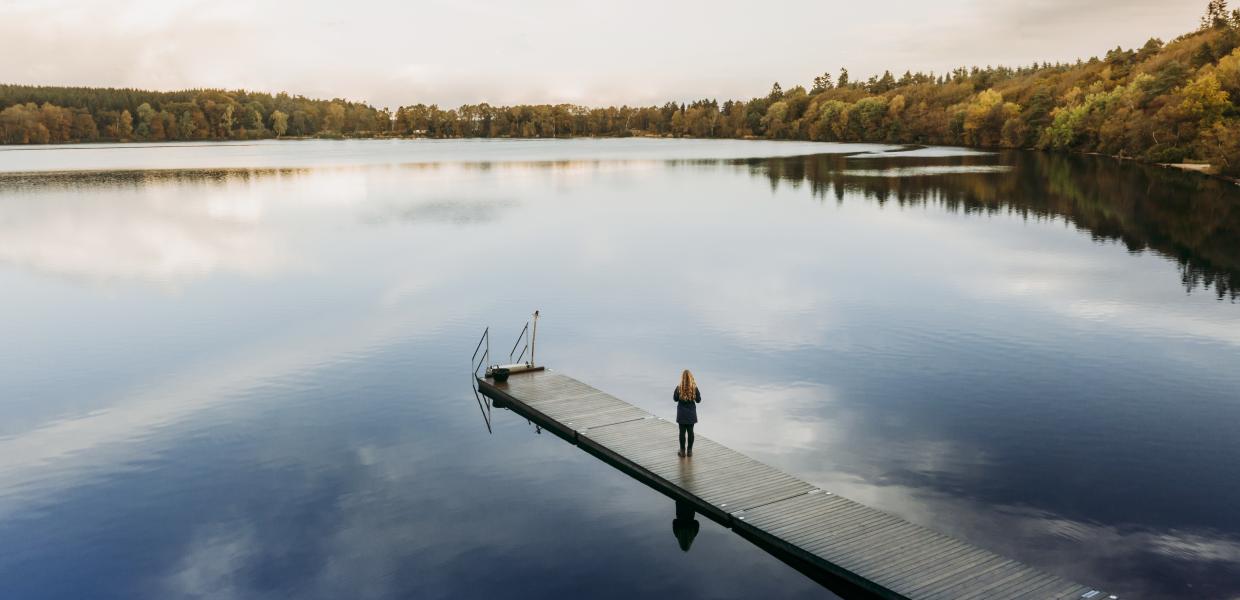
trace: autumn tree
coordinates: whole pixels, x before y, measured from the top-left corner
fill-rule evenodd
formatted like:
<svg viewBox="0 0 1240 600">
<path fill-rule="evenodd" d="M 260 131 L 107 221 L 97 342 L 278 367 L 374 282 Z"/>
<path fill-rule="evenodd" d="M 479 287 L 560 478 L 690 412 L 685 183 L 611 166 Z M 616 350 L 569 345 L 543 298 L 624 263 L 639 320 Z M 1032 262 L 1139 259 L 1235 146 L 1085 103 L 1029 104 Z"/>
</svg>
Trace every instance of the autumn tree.
<svg viewBox="0 0 1240 600">
<path fill-rule="evenodd" d="M 288 131 L 288 115 L 280 110 L 274 110 L 271 115 L 271 128 L 276 134 L 277 138 L 282 136 Z"/>
<path fill-rule="evenodd" d="M 337 102 L 332 102 L 328 107 L 323 124 L 323 129 L 334 133 L 342 133 L 344 126 L 345 112 L 345 108 Z"/>
<path fill-rule="evenodd" d="M 762 119 L 762 125 L 767 137 L 775 139 L 783 137 L 787 128 L 788 104 L 783 101 L 776 101 L 769 106 L 764 117 Z"/>
<path fill-rule="evenodd" d="M 188 140 L 194 137 L 196 129 L 195 119 L 191 111 L 187 110 L 181 113 L 181 116 L 178 121 L 178 134 L 179 139 Z"/>
<path fill-rule="evenodd" d="M 1232 173 L 1240 163 L 1235 154 L 1240 123 L 1240 18 L 1221 0 L 1211 0 L 1200 31 L 1165 42 L 1153 37 L 1137 49 L 1115 47 L 1099 58 L 1068 63 L 1035 63 L 1018 67 L 988 66 L 959 67 L 943 74 L 885 70 L 857 82 L 844 67 L 834 79 L 827 72 L 814 78 L 811 88 L 772 86 L 769 93 L 748 99 L 677 101 L 652 106 L 589 107 L 566 104 L 495 106 L 483 103 L 450 108 L 420 103 L 399 107 L 394 114 L 362 103 L 236 90 L 193 90 L 166 92 L 0 84 L 0 141 L 7 143 L 53 143 L 102 139 L 195 140 L 324 135 L 342 136 L 397 135 L 437 137 L 533 137 L 663 135 L 895 142 L 1041 148 L 1120 155 L 1150 161 L 1206 160 Z"/>
<path fill-rule="evenodd" d="M 128 110 L 122 110 L 118 116 L 116 136 L 120 139 L 127 140 L 133 137 L 133 118 L 131 114 Z"/>
<path fill-rule="evenodd" d="M 138 137 L 143 139 L 147 139 L 151 137 L 152 121 L 154 121 L 157 113 L 153 107 L 148 103 L 144 102 L 137 107 L 136 111 L 138 118 L 138 124 L 136 130 Z"/>
</svg>

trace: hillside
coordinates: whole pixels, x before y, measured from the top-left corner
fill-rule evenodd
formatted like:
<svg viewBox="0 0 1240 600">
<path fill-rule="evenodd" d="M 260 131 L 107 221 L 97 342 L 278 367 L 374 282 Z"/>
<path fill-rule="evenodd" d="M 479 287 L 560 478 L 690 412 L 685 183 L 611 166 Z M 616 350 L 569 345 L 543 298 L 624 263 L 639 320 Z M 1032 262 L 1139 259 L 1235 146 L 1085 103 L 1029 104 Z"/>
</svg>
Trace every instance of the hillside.
<svg viewBox="0 0 1240 600">
<path fill-rule="evenodd" d="M 1104 154 L 1162 163 L 1205 162 L 1227 175 L 1240 175 L 1240 10 L 1228 12 L 1225 0 L 1211 0 L 1200 29 L 1167 43 L 1154 38 L 1138 49 L 1115 48 L 1102 56 L 1067 64 L 959 68 L 948 74 L 886 72 L 863 81 L 852 80 L 846 71 L 818 76 L 808 90 L 800 85 L 784 91 L 777 82 L 767 96 L 738 101 L 703 100 L 659 106 L 594 108 L 574 105 L 463 106 L 446 110 L 434 105 L 417 104 L 398 108 L 395 112 L 345 100 L 314 100 L 292 95 L 219 90 L 160 91 L 0 85 L 0 143 L 27 144 L 97 141 L 220 140 L 299 136 L 550 137 L 643 135 L 943 144 L 996 148 L 1035 148 Z"/>
</svg>

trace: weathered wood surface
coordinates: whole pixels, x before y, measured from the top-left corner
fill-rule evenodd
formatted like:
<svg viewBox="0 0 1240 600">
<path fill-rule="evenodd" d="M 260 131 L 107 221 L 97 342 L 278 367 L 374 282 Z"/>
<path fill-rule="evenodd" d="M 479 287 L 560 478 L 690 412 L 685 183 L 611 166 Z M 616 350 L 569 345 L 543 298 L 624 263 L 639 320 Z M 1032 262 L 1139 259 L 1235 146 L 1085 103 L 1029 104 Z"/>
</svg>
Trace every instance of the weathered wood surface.
<svg viewBox="0 0 1240 600">
<path fill-rule="evenodd" d="M 831 493 L 721 445 L 703 435 L 697 434 L 692 458 L 677 456 L 677 425 L 571 378 L 549 370 L 511 375 L 503 384 L 480 378 L 478 389 L 489 396 L 509 403 L 543 427 L 580 446 L 673 498 L 693 504 L 698 510 L 752 540 L 786 554 L 881 597 L 915 600 L 1050 599 L 1110 600 L 1116 597 L 1060 578 Z"/>
</svg>

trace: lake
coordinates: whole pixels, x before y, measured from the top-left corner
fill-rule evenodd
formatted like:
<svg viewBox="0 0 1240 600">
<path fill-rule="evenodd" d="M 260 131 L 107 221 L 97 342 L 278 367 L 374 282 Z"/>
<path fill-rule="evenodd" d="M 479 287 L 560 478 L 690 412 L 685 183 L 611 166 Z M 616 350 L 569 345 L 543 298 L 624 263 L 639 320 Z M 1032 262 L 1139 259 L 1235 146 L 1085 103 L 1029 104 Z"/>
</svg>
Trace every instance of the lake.
<svg viewBox="0 0 1240 600">
<path fill-rule="evenodd" d="M 539 309 L 538 361 L 667 418 L 675 413 L 669 397 L 682 368 L 692 368 L 704 393 L 698 432 L 832 491 L 1054 573 L 1131 598 L 1240 597 L 1240 188 L 1200 176 L 1095 157 L 872 145 L 639 139 L 536 141 L 330 141 L 0 148 L 0 598 L 40 598 L 821 597 L 829 593 L 805 576 L 705 517 L 687 553 L 671 530 L 675 503 L 510 412 L 478 404 L 469 383 L 469 354 L 488 325 L 496 354 L 505 354 L 533 310 Z"/>
</svg>

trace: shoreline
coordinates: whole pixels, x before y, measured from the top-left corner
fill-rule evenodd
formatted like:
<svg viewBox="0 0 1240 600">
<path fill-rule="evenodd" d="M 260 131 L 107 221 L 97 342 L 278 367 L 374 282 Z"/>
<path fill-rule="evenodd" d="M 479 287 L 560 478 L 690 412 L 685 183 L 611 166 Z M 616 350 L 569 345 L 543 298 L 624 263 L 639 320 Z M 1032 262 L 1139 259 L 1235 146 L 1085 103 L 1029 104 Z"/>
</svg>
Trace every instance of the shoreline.
<svg viewBox="0 0 1240 600">
<path fill-rule="evenodd" d="M 817 140 L 785 140 L 748 136 L 736 138 L 678 136 L 667 134 L 635 133 L 627 136 L 599 136 L 523 137 L 502 136 L 490 137 L 455 137 L 435 138 L 413 135 L 329 136 L 291 136 L 242 140 L 169 140 L 161 141 L 139 140 L 104 140 L 33 145 L 23 144 L 0 144 L 0 152 L 26 150 L 32 151 L 89 149 L 93 146 L 111 145 L 128 149 L 159 147 L 165 145 L 175 145 L 189 147 L 205 147 L 215 145 L 248 146 L 257 142 L 381 140 L 461 140 L 484 139 L 507 140 L 625 139 L 630 138 L 712 140 L 813 142 Z M 1144 161 L 1130 157 L 1091 152 L 1065 152 L 1032 148 L 1000 148 L 960 145 L 944 145 L 940 147 L 954 147 L 994 152 L 1006 150 L 1017 150 L 1110 158 L 1121 162 L 1128 161 L 1140 164 L 1191 173 L 1231 183 L 1240 187 L 1240 178 L 1222 174 L 1215 166 L 1208 163 L 1157 163 Z M 880 143 L 904 146 L 901 151 L 912 148 L 924 148 L 935 146 L 914 142 L 822 142 L 827 143 Z M 890 151 L 897 155 L 900 151 Z"/>
</svg>

